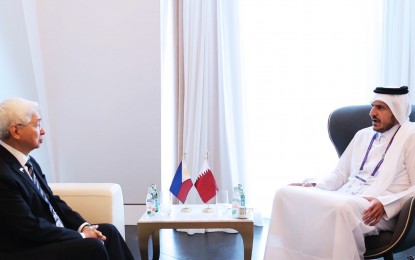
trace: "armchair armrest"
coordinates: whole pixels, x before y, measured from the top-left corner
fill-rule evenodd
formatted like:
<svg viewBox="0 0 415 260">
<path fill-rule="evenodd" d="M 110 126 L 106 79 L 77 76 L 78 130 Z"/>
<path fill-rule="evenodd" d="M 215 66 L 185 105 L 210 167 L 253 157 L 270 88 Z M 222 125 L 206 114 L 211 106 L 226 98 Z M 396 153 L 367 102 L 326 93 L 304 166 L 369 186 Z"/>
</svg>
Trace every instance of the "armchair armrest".
<svg viewBox="0 0 415 260">
<path fill-rule="evenodd" d="M 375 236 L 367 236 L 365 239 L 366 248 L 365 259 L 376 259 L 381 257 L 394 259 L 393 258 L 392 254 L 403 251 L 413 246 L 413 242 L 415 239 L 415 225 L 414 221 L 415 215 L 415 197 L 410 197 L 405 203 L 398 217 L 396 225 L 393 231 L 382 231 L 379 235 Z"/>
<path fill-rule="evenodd" d="M 110 223 L 116 226 L 120 233 L 125 239 L 124 212 L 123 197 L 121 187 L 119 184 L 111 183 L 48 183 L 54 194 L 59 196 L 63 200 L 74 210 L 81 214 L 86 220 L 92 224 L 101 223 Z"/>
</svg>

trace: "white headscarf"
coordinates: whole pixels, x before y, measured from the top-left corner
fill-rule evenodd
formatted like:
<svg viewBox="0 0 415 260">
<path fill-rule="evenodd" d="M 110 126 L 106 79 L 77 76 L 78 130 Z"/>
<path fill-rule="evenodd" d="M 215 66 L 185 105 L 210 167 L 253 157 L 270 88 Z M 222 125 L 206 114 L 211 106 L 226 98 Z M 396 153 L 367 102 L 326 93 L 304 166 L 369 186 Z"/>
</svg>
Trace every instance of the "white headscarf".
<svg viewBox="0 0 415 260">
<path fill-rule="evenodd" d="M 379 173 L 396 173 L 400 156 L 403 151 L 403 148 L 409 137 L 413 136 L 415 132 L 415 124 L 408 121 L 412 108 L 408 94 L 403 94 L 399 95 L 393 94 L 382 94 L 376 93 L 372 102 L 376 100 L 386 103 L 401 126 L 395 137 L 394 141 L 385 157 L 384 162 L 379 170 Z M 381 196 L 388 188 L 392 182 L 396 174 L 379 174 L 378 178 L 376 178 L 375 182 L 370 188 L 366 190 L 363 196 L 370 197 L 375 197 L 382 202 L 383 206 L 395 201 L 415 191 L 415 184 L 408 190 L 392 194 Z"/>
<path fill-rule="evenodd" d="M 372 101 L 381 101 L 387 104 L 393 114 L 401 126 L 405 122 L 409 120 L 409 114 L 410 116 L 412 110 L 412 106 L 410 102 L 409 94 L 396 95 L 386 94 L 381 94 L 375 93 L 375 95 Z"/>
</svg>

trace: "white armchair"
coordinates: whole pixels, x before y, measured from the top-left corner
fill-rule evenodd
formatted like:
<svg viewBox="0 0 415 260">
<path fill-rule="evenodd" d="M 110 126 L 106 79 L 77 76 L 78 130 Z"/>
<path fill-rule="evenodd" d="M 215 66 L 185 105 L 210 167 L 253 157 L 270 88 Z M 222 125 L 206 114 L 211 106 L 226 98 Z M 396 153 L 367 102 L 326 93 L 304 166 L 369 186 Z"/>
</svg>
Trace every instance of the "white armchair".
<svg viewBox="0 0 415 260">
<path fill-rule="evenodd" d="M 71 208 L 79 213 L 90 223 L 110 223 L 116 226 L 120 233 L 125 238 L 124 213 L 123 196 L 120 184 L 110 183 L 48 183 L 55 195 L 57 195 L 68 204 Z"/>
</svg>

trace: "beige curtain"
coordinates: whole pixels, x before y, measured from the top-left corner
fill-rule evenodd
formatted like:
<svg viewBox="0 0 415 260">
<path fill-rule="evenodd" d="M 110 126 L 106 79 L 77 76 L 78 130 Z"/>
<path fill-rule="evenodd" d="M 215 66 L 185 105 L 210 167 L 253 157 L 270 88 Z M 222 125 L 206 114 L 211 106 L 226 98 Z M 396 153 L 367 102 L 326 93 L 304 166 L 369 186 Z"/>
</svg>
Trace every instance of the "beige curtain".
<svg viewBox="0 0 415 260">
<path fill-rule="evenodd" d="M 239 37 L 237 25 L 237 1 L 176 0 L 163 2 L 166 20 L 163 24 L 165 28 L 164 50 L 168 50 L 169 46 L 173 46 L 171 56 L 166 52 L 163 56 L 165 60 L 164 75 L 170 75 L 171 82 L 164 82 L 162 91 L 170 92 L 170 99 L 175 99 L 170 106 L 175 113 L 170 113 L 168 109 L 163 110 L 172 116 L 174 136 L 167 133 L 175 141 L 165 142 L 170 144 L 169 152 L 164 153 L 164 157 L 172 157 L 174 162 L 170 162 L 170 169 L 173 163 L 177 165 L 183 155 L 194 183 L 204 160 L 208 156 L 209 165 L 216 179 L 219 189 L 228 190 L 230 194 L 232 187 L 243 182 L 244 176 L 243 143 L 242 96 L 240 83 L 239 42 Z M 188 203 L 202 203 L 194 187 L 189 194 Z M 166 178 L 171 182 L 174 171 L 166 169 Z M 209 203 L 215 203 L 213 198 Z"/>
</svg>

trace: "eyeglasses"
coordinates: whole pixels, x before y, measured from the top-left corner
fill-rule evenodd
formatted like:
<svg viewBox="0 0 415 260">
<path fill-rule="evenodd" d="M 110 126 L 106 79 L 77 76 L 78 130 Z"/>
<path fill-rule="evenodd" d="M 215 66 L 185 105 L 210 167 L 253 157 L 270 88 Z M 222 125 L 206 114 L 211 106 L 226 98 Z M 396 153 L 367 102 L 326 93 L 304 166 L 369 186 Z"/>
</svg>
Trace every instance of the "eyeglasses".
<svg viewBox="0 0 415 260">
<path fill-rule="evenodd" d="M 24 124 L 14 124 L 21 127 L 24 127 L 28 125 L 31 125 L 38 128 L 40 130 L 41 130 L 43 126 L 41 120 L 40 118 L 37 124 L 30 124 L 32 123 Z"/>
</svg>

